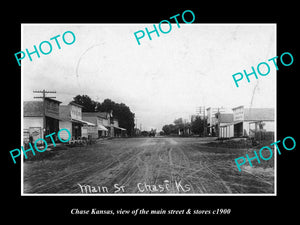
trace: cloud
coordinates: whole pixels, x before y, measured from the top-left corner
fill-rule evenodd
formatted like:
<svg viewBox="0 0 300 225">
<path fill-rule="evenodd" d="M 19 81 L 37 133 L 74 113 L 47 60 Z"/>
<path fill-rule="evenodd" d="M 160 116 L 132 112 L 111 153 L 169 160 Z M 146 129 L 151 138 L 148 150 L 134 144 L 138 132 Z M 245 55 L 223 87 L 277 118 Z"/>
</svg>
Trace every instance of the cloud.
<svg viewBox="0 0 300 225">
<path fill-rule="evenodd" d="M 122 102 L 129 106 L 146 129 L 155 126 L 159 129 L 165 124 L 173 122 L 175 118 L 182 117 L 187 118 L 196 111 L 196 107 L 203 105 L 207 106 L 227 106 L 232 107 L 243 104 L 245 105 L 250 103 L 256 81 L 246 82 L 237 89 L 234 84 L 231 75 L 256 65 L 262 61 L 275 56 L 275 38 L 276 34 L 274 25 L 233 25 L 219 25 L 183 24 L 180 28 L 160 37 L 154 37 L 151 41 L 145 38 L 141 45 L 137 45 L 133 33 L 146 25 L 140 24 L 129 24 L 115 25 L 111 24 L 99 25 L 67 25 L 48 25 L 41 24 L 32 26 L 25 26 L 23 36 L 24 46 L 29 46 L 70 29 L 76 36 L 76 41 L 73 45 L 65 46 L 49 55 L 36 59 L 32 62 L 28 61 L 24 63 L 23 73 L 24 77 L 24 101 L 33 98 L 32 89 L 48 89 L 57 91 L 57 98 L 65 103 L 69 102 L 76 94 L 88 94 L 93 100 L 99 99 L 99 101 L 109 98 L 117 102 Z M 267 77 L 261 78 L 260 83 L 253 99 L 253 105 L 273 106 L 275 95 L 275 75 L 274 71 Z"/>
</svg>

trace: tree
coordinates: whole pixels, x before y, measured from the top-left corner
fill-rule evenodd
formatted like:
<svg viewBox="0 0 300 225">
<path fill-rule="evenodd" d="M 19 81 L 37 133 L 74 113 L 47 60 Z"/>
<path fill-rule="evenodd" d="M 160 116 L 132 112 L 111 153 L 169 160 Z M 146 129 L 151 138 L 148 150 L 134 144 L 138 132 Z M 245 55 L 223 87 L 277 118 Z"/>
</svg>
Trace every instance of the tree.
<svg viewBox="0 0 300 225">
<path fill-rule="evenodd" d="M 74 97 L 73 98 L 73 102 L 74 102 L 82 106 L 83 106 L 82 111 L 85 112 L 93 112 L 95 111 L 96 103 L 96 102 L 91 99 L 88 95 L 78 95 Z"/>
<path fill-rule="evenodd" d="M 159 134 L 161 136 L 165 135 L 164 131 L 160 131 Z"/>
<path fill-rule="evenodd" d="M 170 126 L 169 125 L 165 125 L 162 127 L 162 131 L 163 131 L 165 135 L 170 135 L 171 131 L 170 130 Z"/>
<path fill-rule="evenodd" d="M 184 130 L 185 126 L 185 123 L 184 123 L 182 118 L 177 118 L 179 119 L 175 119 L 174 122 L 178 135 L 179 133 L 180 135 L 185 133 L 185 128 Z"/>
<path fill-rule="evenodd" d="M 134 120 L 135 114 L 131 112 L 130 108 L 126 105 L 123 103 L 116 103 L 113 101 L 109 99 L 106 99 L 102 102 L 104 103 L 97 103 L 96 110 L 97 111 L 104 112 L 108 112 L 112 111 L 113 113 L 113 117 L 117 118 L 119 122 L 119 126 L 126 129 L 129 136 L 132 136 L 134 133 L 134 126 L 135 128 Z"/>
<path fill-rule="evenodd" d="M 203 118 L 202 120 L 200 116 L 196 116 L 194 120 L 191 123 L 191 131 L 195 134 L 202 135 L 204 131 L 204 122 Z"/>
<path fill-rule="evenodd" d="M 167 135 L 174 134 L 178 134 L 178 132 L 176 126 L 174 124 L 170 124 L 168 125 L 164 125 L 162 128 L 162 129 L 166 136 Z"/>
<path fill-rule="evenodd" d="M 101 103 L 98 102 L 96 105 L 96 111 L 105 112 L 110 112 L 110 111 L 115 109 L 115 105 L 117 104 L 113 101 L 109 99 L 106 99 Z"/>
<path fill-rule="evenodd" d="M 73 102 L 83 106 L 82 112 L 113 112 L 113 117 L 117 119 L 118 119 L 119 125 L 121 127 L 126 129 L 127 135 L 132 136 L 134 133 L 134 126 L 135 128 L 134 120 L 135 114 L 131 111 L 129 107 L 123 103 L 116 103 L 110 99 L 106 99 L 101 103 L 94 101 L 87 95 L 78 95 L 73 98 Z"/>
<path fill-rule="evenodd" d="M 184 126 L 183 119 L 181 118 L 177 118 L 179 119 L 175 119 L 174 122 L 174 123 L 177 128 L 178 129 L 182 129 Z"/>
</svg>

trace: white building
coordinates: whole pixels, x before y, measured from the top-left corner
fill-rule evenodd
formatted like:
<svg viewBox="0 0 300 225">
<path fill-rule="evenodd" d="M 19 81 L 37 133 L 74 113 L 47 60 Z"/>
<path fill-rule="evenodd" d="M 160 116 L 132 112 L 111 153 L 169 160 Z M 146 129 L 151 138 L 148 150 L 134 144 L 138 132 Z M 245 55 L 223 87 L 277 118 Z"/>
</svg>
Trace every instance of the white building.
<svg viewBox="0 0 300 225">
<path fill-rule="evenodd" d="M 44 101 L 24 101 L 23 106 L 23 126 L 24 142 L 28 142 L 31 136 L 33 142 L 40 138 L 47 139 L 44 137 L 54 132 L 57 134 L 59 130 L 59 104 L 62 102 L 49 98 L 45 97 Z M 56 140 L 58 136 L 54 135 L 54 139 Z M 39 144 L 43 144 L 43 142 L 39 140 Z"/>
<path fill-rule="evenodd" d="M 230 126 L 231 123 L 232 125 L 233 119 L 233 113 L 222 113 L 218 112 L 217 114 L 216 112 L 216 118 L 217 120 L 215 125 L 217 136 L 220 138 L 233 137 L 233 126 Z"/>
<path fill-rule="evenodd" d="M 228 124 L 223 125 L 220 127 L 222 134 L 221 134 L 223 138 L 238 137 L 246 137 L 253 136 L 255 131 L 275 132 L 274 118 L 275 112 L 274 108 L 244 108 L 244 106 L 240 106 L 232 109 L 233 111 L 233 122 Z"/>
<path fill-rule="evenodd" d="M 210 107 L 206 109 L 207 122 L 207 126 L 209 130 L 209 134 L 213 136 L 217 134 L 217 132 L 218 134 L 216 125 L 218 122 L 216 115 L 218 113 L 232 113 L 232 109 L 228 108 L 220 107 Z"/>
</svg>

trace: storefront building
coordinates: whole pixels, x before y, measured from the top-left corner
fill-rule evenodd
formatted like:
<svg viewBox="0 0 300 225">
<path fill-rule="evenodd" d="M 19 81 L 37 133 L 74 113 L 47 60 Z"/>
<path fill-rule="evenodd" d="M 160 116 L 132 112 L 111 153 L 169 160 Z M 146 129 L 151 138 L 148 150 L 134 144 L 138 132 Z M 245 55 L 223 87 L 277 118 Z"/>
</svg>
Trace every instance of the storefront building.
<svg viewBox="0 0 300 225">
<path fill-rule="evenodd" d="M 84 120 L 89 122 L 95 124 L 95 131 L 93 134 L 93 138 L 109 137 L 109 131 L 106 127 L 105 125 L 108 124 L 108 121 L 104 115 L 100 112 L 84 112 L 83 111 L 82 116 Z"/>
<path fill-rule="evenodd" d="M 221 113 L 225 113 L 229 114 L 231 113 L 232 115 L 232 109 L 221 107 L 208 107 L 206 110 L 207 120 L 208 134 L 211 136 L 218 136 L 219 134 L 219 128 L 221 127 L 216 127 L 221 124 L 218 124 L 218 119 L 216 118 L 216 114 Z"/>
<path fill-rule="evenodd" d="M 244 108 L 244 106 L 240 106 L 233 109 L 233 123 L 226 124 L 221 127 L 222 131 L 222 138 L 239 137 L 250 137 L 254 135 L 256 131 L 271 132 L 275 132 L 275 127 L 274 118 L 275 112 L 274 108 Z"/>
<path fill-rule="evenodd" d="M 94 130 L 93 127 L 96 127 L 96 124 L 92 123 L 91 122 L 82 120 L 82 106 L 73 102 L 71 102 L 67 105 L 61 105 L 60 108 L 60 117 L 61 119 L 59 123 L 59 128 L 61 129 L 65 128 L 68 129 L 71 134 L 71 140 L 76 140 L 81 139 L 84 137 L 88 139 L 89 135 L 93 135 Z M 61 138 L 63 139 L 68 139 L 68 135 L 65 131 L 65 133 L 61 132 Z"/>
<path fill-rule="evenodd" d="M 59 119 L 60 121 L 59 112 L 59 106 L 61 102 L 53 99 L 45 97 L 44 101 L 24 101 L 23 106 L 23 126 L 24 142 L 28 142 L 30 137 L 32 137 L 33 142 L 39 138 L 47 139 L 44 137 L 54 132 L 57 134 L 59 130 Z M 53 135 L 54 140 L 57 140 L 57 135 Z"/>
</svg>

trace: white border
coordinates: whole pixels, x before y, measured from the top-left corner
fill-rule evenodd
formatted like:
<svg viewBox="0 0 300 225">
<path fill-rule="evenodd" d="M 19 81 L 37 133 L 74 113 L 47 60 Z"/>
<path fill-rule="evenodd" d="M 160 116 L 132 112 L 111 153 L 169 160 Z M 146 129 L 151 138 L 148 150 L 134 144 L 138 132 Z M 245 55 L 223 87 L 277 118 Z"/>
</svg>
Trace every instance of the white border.
<svg viewBox="0 0 300 225">
<path fill-rule="evenodd" d="M 23 164 L 23 154 L 21 154 L 21 196 L 95 196 L 138 196 L 142 197 L 147 196 L 277 196 L 277 151 L 274 158 L 274 193 L 261 193 L 249 194 L 245 193 L 237 194 L 228 193 L 216 194 L 174 194 L 164 193 L 142 194 L 144 193 L 136 194 L 135 193 L 129 194 L 110 194 L 112 193 L 104 194 L 85 194 L 81 193 L 75 194 L 60 193 L 52 194 L 48 193 L 42 194 L 38 194 L 24 193 Z M 112 24 L 104 23 L 91 24 L 87 23 L 37 23 L 21 23 L 21 49 L 23 49 L 23 37 L 22 39 L 24 25 L 35 25 L 39 26 L 41 25 L 72 26 L 81 25 L 96 26 L 109 25 L 107 26 L 122 25 L 136 25 L 149 24 L 147 23 L 136 24 L 134 23 L 120 24 L 116 23 Z M 252 26 L 261 25 L 268 25 L 266 26 L 275 25 L 275 51 L 277 56 L 277 23 L 228 23 L 224 24 L 214 23 L 202 23 L 204 24 L 196 23 L 192 24 L 195 25 L 207 26 L 236 25 L 254 25 Z M 23 66 L 21 66 L 21 147 L 23 144 L 23 83 Z M 277 69 L 275 72 L 275 118 L 274 122 L 275 126 L 275 130 L 274 134 L 275 142 L 277 139 Z"/>
</svg>

